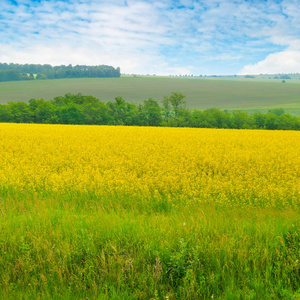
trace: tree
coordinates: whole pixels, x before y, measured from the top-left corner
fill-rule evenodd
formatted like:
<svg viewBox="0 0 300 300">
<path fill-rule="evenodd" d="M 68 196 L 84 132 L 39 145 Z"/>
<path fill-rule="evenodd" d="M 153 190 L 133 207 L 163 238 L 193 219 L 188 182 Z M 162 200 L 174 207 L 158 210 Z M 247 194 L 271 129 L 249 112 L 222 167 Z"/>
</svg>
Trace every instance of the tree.
<svg viewBox="0 0 300 300">
<path fill-rule="evenodd" d="M 270 109 L 268 112 L 272 114 L 274 114 L 278 116 L 280 116 L 285 113 L 284 109 L 282 108 L 273 108 L 275 109 Z"/>
<path fill-rule="evenodd" d="M 258 112 L 257 112 L 253 114 L 252 117 L 254 123 L 254 127 L 258 129 L 263 129 L 265 126 L 266 119 L 266 115 L 262 113 Z"/>
<path fill-rule="evenodd" d="M 37 99 L 39 100 L 34 99 L 30 99 L 29 102 L 29 108 L 30 108 L 34 124 L 35 123 L 39 123 L 48 124 L 57 123 L 58 121 L 56 114 L 55 116 L 55 111 L 53 103 L 49 101 L 45 101 L 44 99 Z"/>
<path fill-rule="evenodd" d="M 210 108 L 212 109 L 207 109 L 203 111 L 202 119 L 203 125 L 198 127 L 218 128 L 230 128 L 231 124 L 230 113 L 221 111 L 220 109 L 214 108 Z"/>
<path fill-rule="evenodd" d="M 12 122 L 12 119 L 11 112 L 8 105 L 4 105 L 0 104 L 0 122 Z"/>
<path fill-rule="evenodd" d="M 163 105 L 162 113 L 166 123 L 168 123 L 169 119 L 170 119 L 172 111 L 169 99 L 167 98 L 169 97 L 164 97 L 162 101 L 162 107 Z"/>
<path fill-rule="evenodd" d="M 233 111 L 232 116 L 232 124 L 233 128 L 242 129 L 252 127 L 250 123 L 251 123 L 249 119 L 249 115 L 247 113 L 237 110 L 238 111 Z"/>
<path fill-rule="evenodd" d="M 287 114 L 283 114 L 279 116 L 277 120 L 277 129 L 282 130 L 299 130 L 300 128 L 299 128 L 300 123 L 297 124 L 297 118 L 291 115 Z"/>
<path fill-rule="evenodd" d="M 172 117 L 169 121 L 168 126 L 175 127 L 191 127 L 192 125 L 191 116 L 191 112 L 188 110 L 183 108 L 179 110 L 177 116 Z"/>
<path fill-rule="evenodd" d="M 64 124 L 85 124 L 85 117 L 80 106 L 74 103 L 73 103 L 68 104 L 68 105 L 60 107 L 57 111 L 58 119 L 59 123 Z"/>
<path fill-rule="evenodd" d="M 274 114 L 270 113 L 266 115 L 265 128 L 268 129 L 272 130 L 277 129 L 277 124 L 278 116 Z"/>
<path fill-rule="evenodd" d="M 111 119 L 112 124 L 117 125 L 134 125 L 135 116 L 136 112 L 136 106 L 133 104 L 127 102 L 121 97 L 116 97 L 114 102 L 108 102 L 107 105 L 110 114 L 112 118 Z"/>
<path fill-rule="evenodd" d="M 10 112 L 12 122 L 21 123 L 32 123 L 33 121 L 31 112 L 28 104 L 24 102 L 8 102 L 8 104 Z"/>
<path fill-rule="evenodd" d="M 36 79 L 38 80 L 42 80 L 46 79 L 46 76 L 43 74 L 39 73 L 36 75 Z"/>
<path fill-rule="evenodd" d="M 85 116 L 86 124 L 102 125 L 111 123 L 110 122 L 111 118 L 109 114 L 108 108 L 103 102 L 97 101 L 99 102 L 95 102 L 85 103 L 83 106 L 83 112 Z"/>
<path fill-rule="evenodd" d="M 173 109 L 174 114 L 175 118 L 178 114 L 180 109 L 184 109 L 186 104 L 186 101 L 182 100 L 186 97 L 182 94 L 177 92 L 172 92 L 170 97 L 165 96 L 163 100 L 163 105 L 167 104 L 169 103 Z"/>
<path fill-rule="evenodd" d="M 150 99 L 144 101 L 143 108 L 145 113 L 145 117 L 149 126 L 160 126 L 162 122 L 162 118 L 161 109 L 158 102 L 155 100 L 151 98 L 148 98 Z"/>
</svg>

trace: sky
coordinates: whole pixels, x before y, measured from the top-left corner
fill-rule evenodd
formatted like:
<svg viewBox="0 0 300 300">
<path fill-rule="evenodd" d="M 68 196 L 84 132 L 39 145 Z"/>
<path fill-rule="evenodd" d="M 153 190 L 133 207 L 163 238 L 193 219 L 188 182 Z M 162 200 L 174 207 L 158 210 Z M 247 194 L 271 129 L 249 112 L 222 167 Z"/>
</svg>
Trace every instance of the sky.
<svg viewBox="0 0 300 300">
<path fill-rule="evenodd" d="M 205 1 L 179 0 L 162 0 L 158 1 L 136 0 L 97 1 L 93 0 L 0 0 L 0 63 L 32 63 L 58 65 L 99 65 L 103 64 L 121 68 L 121 73 L 132 74 L 181 75 L 220 75 L 251 74 L 300 73 L 300 0 L 209 0 Z"/>
</svg>

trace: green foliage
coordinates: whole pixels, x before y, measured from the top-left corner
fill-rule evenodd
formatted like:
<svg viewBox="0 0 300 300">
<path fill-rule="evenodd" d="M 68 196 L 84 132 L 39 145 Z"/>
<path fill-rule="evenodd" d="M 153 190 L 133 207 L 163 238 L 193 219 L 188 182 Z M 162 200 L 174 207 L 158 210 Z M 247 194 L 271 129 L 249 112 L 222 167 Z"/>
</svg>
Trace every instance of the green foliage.
<svg viewBox="0 0 300 300">
<path fill-rule="evenodd" d="M 50 102 L 43 99 L 35 100 L 37 99 L 30 99 L 29 102 L 29 107 L 32 114 L 33 123 L 44 123 L 49 124 L 54 123 L 58 123 L 58 119 L 55 114 L 55 112 L 54 105 Z"/>
<path fill-rule="evenodd" d="M 45 75 L 40 73 L 39 72 L 36 76 L 36 79 L 39 80 L 43 80 L 47 79 Z"/>
<path fill-rule="evenodd" d="M 265 114 L 259 113 L 255 113 L 252 115 L 253 119 L 255 125 L 254 126 L 255 129 L 264 128 L 265 124 Z"/>
<path fill-rule="evenodd" d="M 30 78 L 25 74 L 26 75 L 22 74 L 19 70 L 0 70 L 0 82 L 3 81 L 13 81 L 26 80 Z"/>
<path fill-rule="evenodd" d="M 110 122 L 110 117 L 108 108 L 103 102 L 97 101 L 98 102 L 94 102 L 86 103 L 83 107 L 83 111 L 85 118 L 85 124 L 96 125 L 100 125 L 109 124 Z"/>
<path fill-rule="evenodd" d="M 146 120 L 146 125 L 153 126 L 160 126 L 162 122 L 162 117 L 161 108 L 156 100 L 150 98 L 147 100 L 145 100 L 142 107 L 145 115 L 144 116 Z"/>
<path fill-rule="evenodd" d="M 247 113 L 240 111 L 234 111 L 232 114 L 232 128 L 244 129 L 249 128 L 253 128 L 253 122 L 252 120 Z"/>
<path fill-rule="evenodd" d="M 278 78 L 281 79 L 291 79 L 291 77 L 289 75 L 285 74 L 282 75 Z"/>
<path fill-rule="evenodd" d="M 80 106 L 74 103 L 69 104 L 61 107 L 59 107 L 61 108 L 55 112 L 57 112 L 58 122 L 58 123 L 63 124 L 85 124 L 85 120 L 84 115 Z"/>
<path fill-rule="evenodd" d="M 107 105 L 109 113 L 111 117 L 111 124 L 116 125 L 134 125 L 134 121 L 136 109 L 136 105 L 127 102 L 121 97 L 116 97 L 114 102 L 108 102 Z"/>
<path fill-rule="evenodd" d="M 168 108 L 168 109 L 172 115 L 172 112 L 174 116 L 177 117 L 181 110 L 185 109 L 185 105 L 186 103 L 183 99 L 186 97 L 180 93 L 176 92 L 172 92 L 171 94 L 172 95 L 168 97 L 166 96 L 164 97 L 163 102 L 164 107 Z"/>
<path fill-rule="evenodd" d="M 36 79 L 50 79 L 73 78 L 78 78 L 109 77 L 120 77 L 120 68 L 114 68 L 110 66 L 105 65 L 95 66 L 77 65 L 73 67 L 72 65 L 64 66 L 64 65 L 52 67 L 51 65 L 29 64 L 22 65 L 20 64 L 12 64 L 0 63 L 0 81 L 34 80 L 33 74 L 37 74 Z"/>
<path fill-rule="evenodd" d="M 174 251 L 170 254 L 169 255 L 166 262 L 165 263 L 167 268 L 166 273 L 166 275 L 167 279 L 171 281 L 171 284 L 177 286 L 187 273 L 187 272 L 191 267 L 192 261 L 187 247 L 187 243 L 182 238 L 179 242 L 179 249 Z"/>
<path fill-rule="evenodd" d="M 211 128 L 231 128 L 231 121 L 230 114 L 226 111 L 224 112 L 219 109 L 215 108 L 211 108 L 203 111 L 202 121 L 202 125 L 196 127 Z"/>
<path fill-rule="evenodd" d="M 251 129 L 255 129 L 300 130 L 300 118 L 284 113 L 284 109 L 280 108 L 271 109 L 267 114 L 258 113 L 250 114 L 237 110 L 232 112 L 224 111 L 216 108 L 212 108 L 204 110 L 190 110 L 185 108 L 186 103 L 184 97 L 181 93 L 172 93 L 170 97 L 165 96 L 162 101 L 161 105 L 155 100 L 151 98 L 138 105 L 126 101 L 121 97 L 116 97 L 114 101 L 110 101 L 105 103 L 92 96 L 85 96 L 81 94 L 73 94 L 69 93 L 64 96 L 55 97 L 53 100 L 47 101 L 43 99 L 30 99 L 28 103 L 22 102 L 10 102 L 6 105 L 0 105 L 0 122 L 63 124 L 115 125 L 156 126 L 183 127 L 216 128 Z"/>
<path fill-rule="evenodd" d="M 29 105 L 27 103 L 23 102 L 9 102 L 8 104 L 9 110 L 10 122 L 21 123 L 29 123 L 33 122 L 32 116 Z"/>
<path fill-rule="evenodd" d="M 171 117 L 172 117 L 172 113 L 171 113 L 172 111 L 169 99 L 165 97 L 164 98 L 162 101 L 163 111 L 163 116 L 166 122 L 168 122 Z"/>
<path fill-rule="evenodd" d="M 9 105 L 1 105 L 0 103 L 0 121 L 3 122 L 12 122 L 12 118 L 11 111 Z"/>
<path fill-rule="evenodd" d="M 274 114 L 278 116 L 280 116 L 285 113 L 283 108 L 274 108 L 276 109 L 271 109 L 270 108 L 269 113 Z"/>
</svg>

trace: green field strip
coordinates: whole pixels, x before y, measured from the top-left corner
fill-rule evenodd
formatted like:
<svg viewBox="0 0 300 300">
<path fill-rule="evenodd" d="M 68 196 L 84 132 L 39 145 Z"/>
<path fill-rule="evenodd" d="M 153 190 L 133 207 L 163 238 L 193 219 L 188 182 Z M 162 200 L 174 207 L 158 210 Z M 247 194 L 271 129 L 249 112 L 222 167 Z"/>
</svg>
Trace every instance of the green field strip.
<svg viewBox="0 0 300 300">
<path fill-rule="evenodd" d="M 274 82 L 233 80 L 197 78 L 199 79 L 166 77 L 122 77 L 120 78 L 100 78 L 66 79 L 31 81 L 7 82 L 0 83 L 0 103 L 7 103 L 7 101 L 27 101 L 32 98 L 38 99 L 42 98 L 46 100 L 69 93 L 81 93 L 84 95 L 92 95 L 105 102 L 114 100 L 115 97 L 121 96 L 127 101 L 135 103 L 139 103 L 149 98 L 160 101 L 174 91 L 185 94 L 188 108 L 193 108 L 204 109 L 214 107 L 222 109 L 246 109 L 256 107 L 277 107 L 292 103 L 296 105 L 300 105 L 300 84 L 283 84 Z"/>
</svg>

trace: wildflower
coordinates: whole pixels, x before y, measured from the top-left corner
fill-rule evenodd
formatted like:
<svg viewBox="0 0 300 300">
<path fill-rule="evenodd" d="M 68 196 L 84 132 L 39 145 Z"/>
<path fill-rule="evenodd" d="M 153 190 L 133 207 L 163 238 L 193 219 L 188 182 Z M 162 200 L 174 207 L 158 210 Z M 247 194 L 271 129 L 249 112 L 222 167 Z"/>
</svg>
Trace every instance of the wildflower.
<svg viewBox="0 0 300 300">
<path fill-rule="evenodd" d="M 104 197 L 118 194 L 120 198 L 136 197 L 142 201 L 162 200 L 156 203 L 168 203 L 174 210 L 179 202 L 191 206 L 200 203 L 209 203 L 225 206 L 256 207 L 254 206 L 279 207 L 299 206 L 300 180 L 298 174 L 300 167 L 300 132 L 294 131 L 226 130 L 211 129 L 104 126 L 74 126 L 23 124 L 2 124 L 0 126 L 0 179 L 1 187 L 34 193 L 44 192 L 51 193 L 79 192 L 87 194 L 92 193 Z"/>
</svg>

